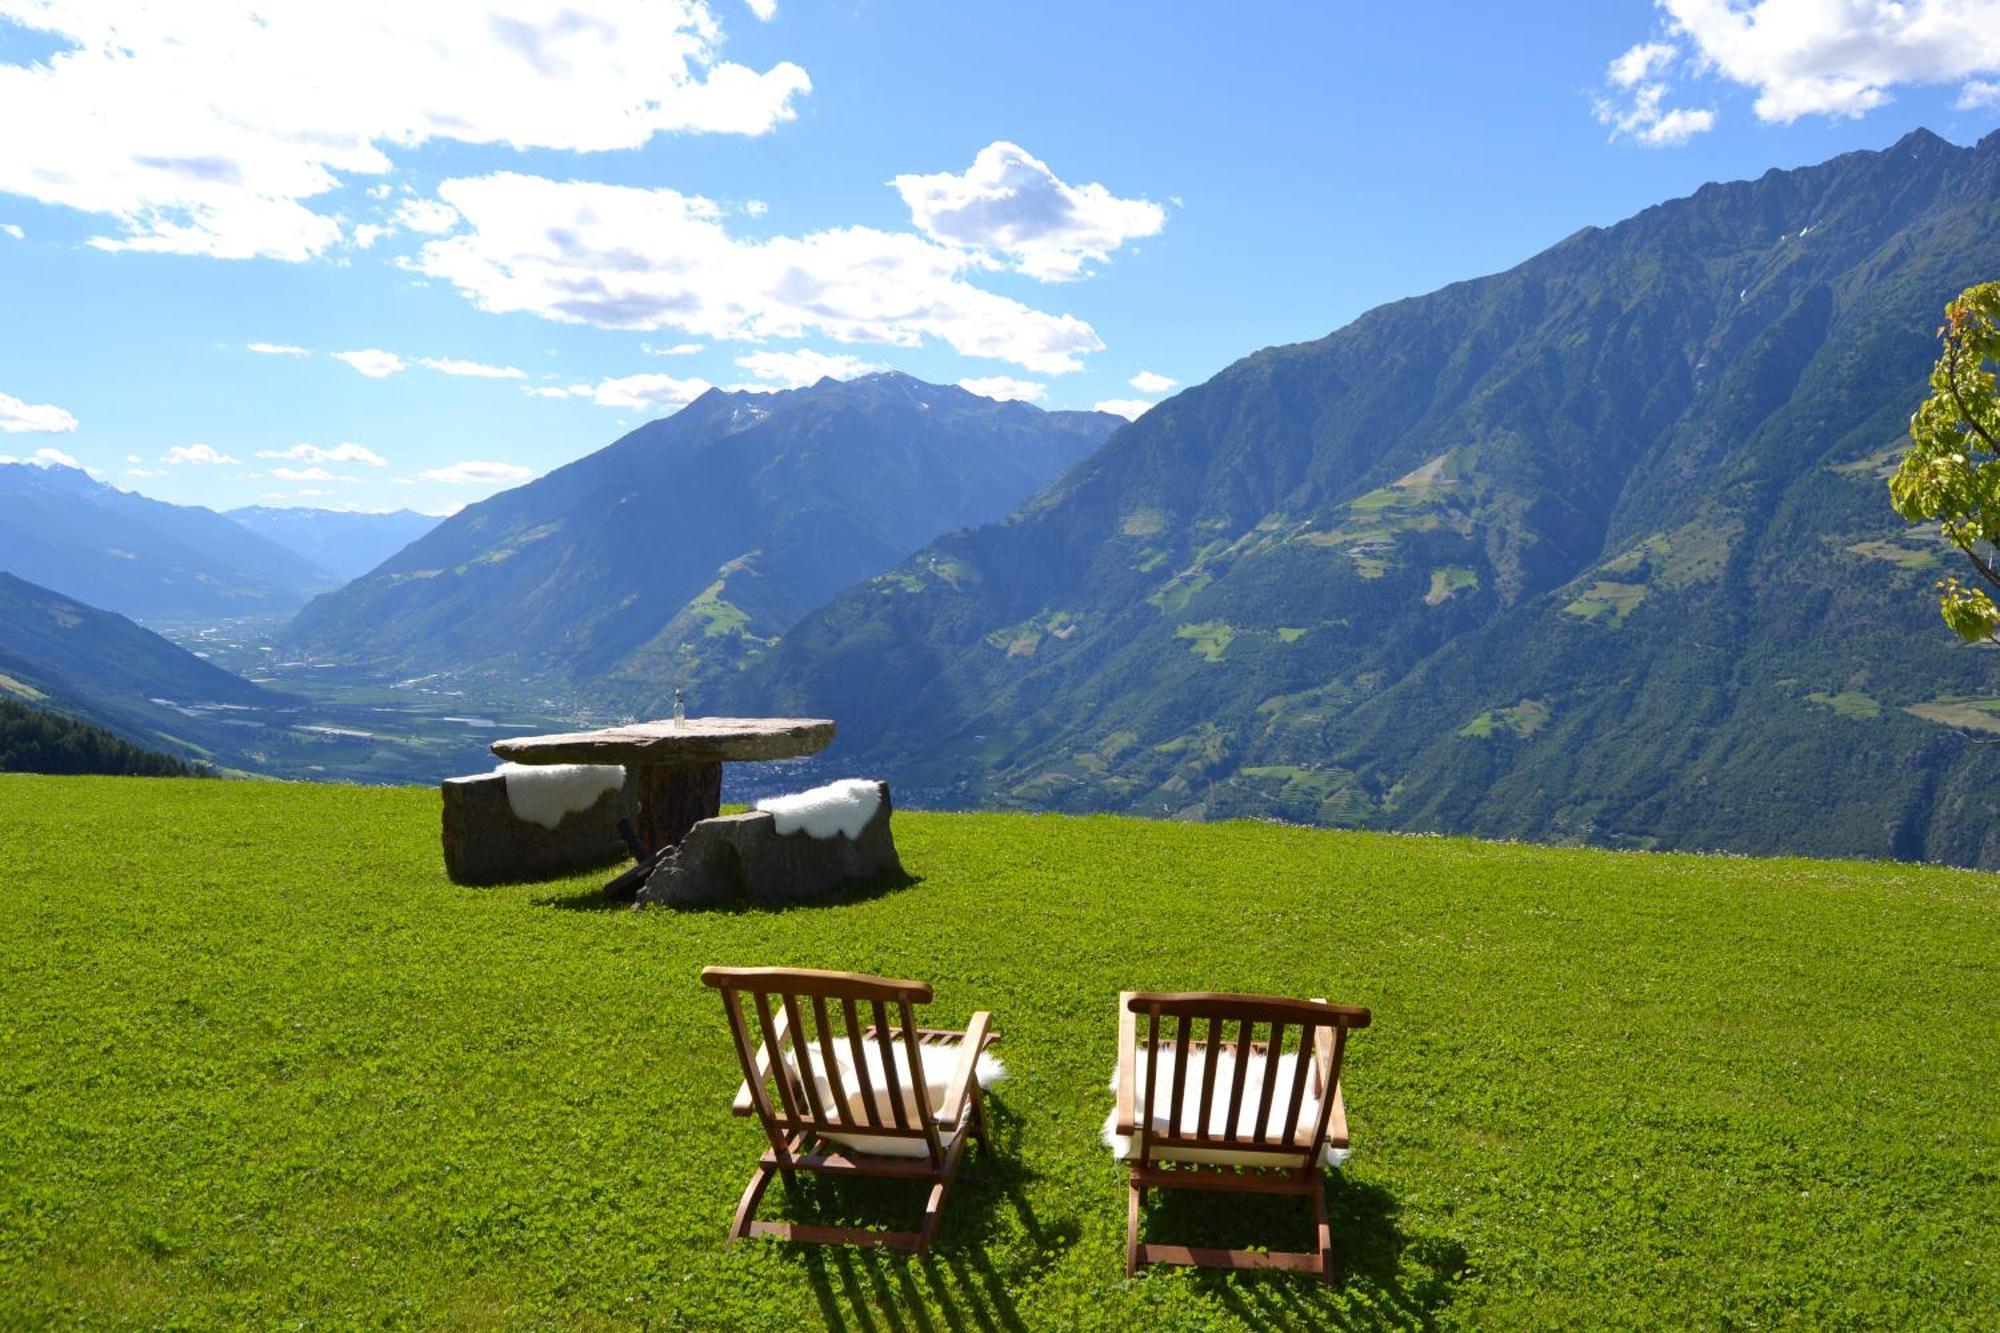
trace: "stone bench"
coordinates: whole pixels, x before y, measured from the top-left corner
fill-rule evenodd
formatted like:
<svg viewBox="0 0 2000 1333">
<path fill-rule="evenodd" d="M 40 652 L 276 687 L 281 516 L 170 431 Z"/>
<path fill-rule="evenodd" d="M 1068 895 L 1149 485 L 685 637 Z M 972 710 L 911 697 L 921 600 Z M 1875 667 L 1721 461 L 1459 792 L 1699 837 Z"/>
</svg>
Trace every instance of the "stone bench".
<svg viewBox="0 0 2000 1333">
<path fill-rule="evenodd" d="M 552 769 L 515 776 L 516 789 L 510 796 L 508 772 L 502 771 L 446 779 L 443 783 L 442 843 L 447 874 L 457 884 L 482 885 L 556 878 L 609 866 L 631 855 L 618 830 L 619 820 L 632 818 L 637 806 L 636 784 L 628 777 L 613 778 L 610 769 L 594 774 L 569 774 L 570 789 L 564 790 L 565 775 Z"/>
<path fill-rule="evenodd" d="M 719 905 L 739 902 L 761 907 L 778 907 L 828 897 L 844 884 L 899 876 L 903 873 L 890 830 L 892 807 L 887 783 L 872 783 L 879 798 L 867 820 L 853 835 L 841 830 L 822 837 L 804 829 L 780 833 L 781 821 L 789 827 L 798 821 L 766 809 L 702 820 L 655 868 L 638 895 L 639 902 L 684 905 Z"/>
</svg>

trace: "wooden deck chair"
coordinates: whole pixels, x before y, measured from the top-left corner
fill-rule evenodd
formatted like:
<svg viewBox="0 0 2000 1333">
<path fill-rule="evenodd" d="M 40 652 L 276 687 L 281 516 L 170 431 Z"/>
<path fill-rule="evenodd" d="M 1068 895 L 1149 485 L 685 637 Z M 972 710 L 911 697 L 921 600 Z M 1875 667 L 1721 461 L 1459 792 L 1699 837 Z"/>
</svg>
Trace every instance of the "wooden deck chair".
<svg viewBox="0 0 2000 1333">
<path fill-rule="evenodd" d="M 1124 992 L 1120 1000 L 1116 1107 L 1106 1135 L 1129 1164 L 1127 1273 L 1158 1263 L 1233 1269 L 1277 1269 L 1312 1272 L 1332 1282 L 1333 1255 L 1322 1168 L 1349 1144 L 1340 1072 L 1347 1032 L 1370 1025 L 1369 1010 L 1306 1000 L 1228 994 Z M 1311 1199 L 1317 1224 L 1317 1252 L 1285 1253 L 1149 1244 L 1140 1241 L 1142 1213 L 1151 1188 L 1223 1190 L 1297 1194 Z"/>
<path fill-rule="evenodd" d="M 703 983 L 720 990 L 745 1078 L 734 1099 L 733 1113 L 759 1117 L 770 1144 L 743 1195 L 729 1231 L 731 1243 L 746 1236 L 766 1236 L 802 1242 L 873 1245 L 920 1253 L 933 1241 L 969 1135 L 991 1152 L 978 1073 L 986 1046 L 995 1040 L 988 1012 L 977 1012 L 963 1031 L 918 1028 L 912 1007 L 932 1001 L 932 989 L 925 983 L 842 972 L 803 969 L 704 967 Z M 919 1231 L 909 1232 L 757 1221 L 756 1209 L 775 1172 L 791 1187 L 801 1170 L 922 1182 L 931 1186 Z"/>
</svg>

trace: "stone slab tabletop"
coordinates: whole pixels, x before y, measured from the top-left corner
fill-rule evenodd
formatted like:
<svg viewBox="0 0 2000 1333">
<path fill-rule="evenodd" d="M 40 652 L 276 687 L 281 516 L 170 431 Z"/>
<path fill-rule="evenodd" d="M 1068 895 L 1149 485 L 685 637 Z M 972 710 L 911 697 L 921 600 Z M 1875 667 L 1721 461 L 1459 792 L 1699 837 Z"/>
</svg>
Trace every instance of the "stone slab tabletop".
<svg viewBox="0 0 2000 1333">
<path fill-rule="evenodd" d="M 833 740 L 837 724 L 831 719 L 690 717 L 678 725 L 669 718 L 586 732 L 508 738 L 493 742 L 490 749 L 503 759 L 524 764 L 612 764 L 677 767 L 731 761 L 757 761 L 805 756 L 822 750 Z"/>
</svg>

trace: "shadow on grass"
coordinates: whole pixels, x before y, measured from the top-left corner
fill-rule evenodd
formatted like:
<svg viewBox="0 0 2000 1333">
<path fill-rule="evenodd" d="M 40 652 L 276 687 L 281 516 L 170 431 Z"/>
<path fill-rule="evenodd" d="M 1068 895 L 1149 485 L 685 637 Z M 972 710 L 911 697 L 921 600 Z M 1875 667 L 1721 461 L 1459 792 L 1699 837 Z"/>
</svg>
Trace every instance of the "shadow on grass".
<svg viewBox="0 0 2000 1333">
<path fill-rule="evenodd" d="M 1075 1245 L 1082 1231 L 1075 1219 L 1044 1221 L 1028 1199 L 1034 1174 L 1019 1155 L 1021 1125 L 999 1098 L 989 1093 L 986 1104 L 995 1150 L 991 1155 L 970 1148 L 948 1199 L 939 1239 L 924 1256 L 912 1256 L 868 1247 L 793 1246 L 793 1258 L 805 1272 L 827 1327 L 900 1332 L 907 1330 L 981 1330 L 985 1333 L 1017 1333 L 1027 1327 L 1016 1308 L 1015 1293 L 1035 1271 Z M 929 1187 L 878 1181 L 803 1178 L 799 1189 L 770 1207 L 788 1217 L 903 1230 L 912 1229 Z"/>
<path fill-rule="evenodd" d="M 1379 1186 L 1354 1182 L 1337 1173 L 1328 1181 L 1328 1205 L 1337 1269 L 1332 1286 L 1295 1273 L 1194 1271 L 1195 1284 L 1220 1302 L 1247 1327 L 1260 1329 L 1325 1328 L 1334 1329 L 1431 1328 L 1452 1300 L 1469 1261 L 1462 1243 L 1439 1237 L 1410 1237 L 1397 1225 L 1395 1197 Z M 1199 1245 L 1312 1249 L 1313 1228 L 1309 1206 L 1303 1200 L 1281 1196 L 1225 1195 L 1192 1191 L 1155 1191 L 1142 1226 L 1145 1239 Z"/>
<path fill-rule="evenodd" d="M 693 914 L 772 914 L 791 911 L 813 911 L 850 905 L 871 900 L 920 885 L 924 878 L 906 873 L 845 883 L 826 894 L 810 899 L 780 904 L 762 904 L 743 899 L 718 903 L 670 904 L 648 909 Z M 608 898 L 600 887 L 566 895 L 533 899 L 533 905 L 568 911 L 597 912 L 632 911 L 636 905 L 631 899 Z"/>
</svg>

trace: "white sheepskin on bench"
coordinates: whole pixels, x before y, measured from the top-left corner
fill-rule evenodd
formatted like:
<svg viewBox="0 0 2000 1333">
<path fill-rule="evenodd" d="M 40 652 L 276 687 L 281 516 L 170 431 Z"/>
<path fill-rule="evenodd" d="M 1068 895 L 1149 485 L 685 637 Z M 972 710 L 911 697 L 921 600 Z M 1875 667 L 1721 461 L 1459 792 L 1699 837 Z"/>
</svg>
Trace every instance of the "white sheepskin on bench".
<svg viewBox="0 0 2000 1333">
<path fill-rule="evenodd" d="M 617 765 L 527 765 L 502 762 L 494 771 L 504 777 L 509 806 L 516 817 L 550 830 L 556 829 L 566 815 L 587 811 L 606 793 L 623 787 L 625 768 Z"/>
<path fill-rule="evenodd" d="M 866 779 L 846 779 L 802 792 L 758 800 L 753 808 L 773 815 L 776 832 L 783 835 L 802 831 L 814 839 L 828 839 L 840 834 L 856 840 L 880 806 L 881 794 L 878 782 Z"/>
</svg>

